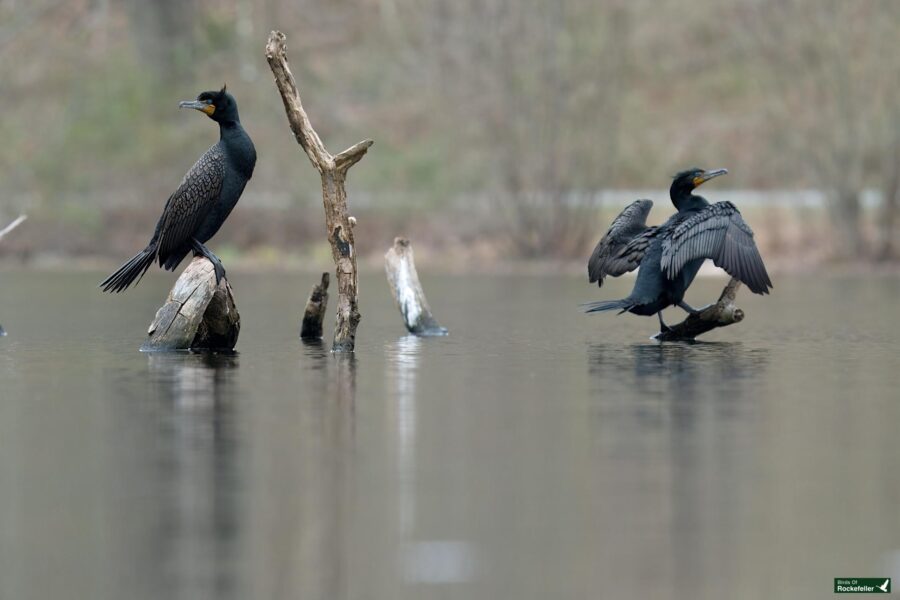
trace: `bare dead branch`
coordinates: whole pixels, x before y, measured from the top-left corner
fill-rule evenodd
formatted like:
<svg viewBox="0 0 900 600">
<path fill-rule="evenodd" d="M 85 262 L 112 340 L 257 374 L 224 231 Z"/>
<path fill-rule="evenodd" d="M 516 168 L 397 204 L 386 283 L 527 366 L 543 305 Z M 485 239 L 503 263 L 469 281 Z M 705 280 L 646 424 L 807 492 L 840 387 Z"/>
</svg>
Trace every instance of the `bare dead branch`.
<svg viewBox="0 0 900 600">
<path fill-rule="evenodd" d="M 0 231 L 0 239 L 1 239 L 17 227 L 28 218 L 26 215 L 21 215 L 12 222 Z"/>
<path fill-rule="evenodd" d="M 300 337 L 303 339 L 320 339 L 323 335 L 323 323 L 325 314 L 327 309 L 328 295 L 327 290 L 329 286 L 330 276 L 328 272 L 322 273 L 321 282 L 314 285 L 307 301 L 301 326 Z"/>
<path fill-rule="evenodd" d="M 297 87 L 287 62 L 285 36 L 282 32 L 272 31 L 266 47 L 266 56 L 282 99 L 291 128 L 313 165 L 321 173 L 326 230 L 336 268 L 338 293 L 336 322 L 332 351 L 353 351 L 357 326 L 361 317 L 358 308 L 358 275 L 353 230 L 355 220 L 349 213 L 345 185 L 346 176 L 350 167 L 361 159 L 373 142 L 368 140 L 358 143 L 335 157 L 330 154 L 311 125 L 302 105 Z"/>
<path fill-rule="evenodd" d="M 334 157 L 335 167 L 337 170 L 346 171 L 363 157 L 374 142 L 373 140 L 364 140 L 354 145 L 340 153 Z"/>
<path fill-rule="evenodd" d="M 266 57 L 283 101 L 290 125 L 295 137 L 307 154 L 314 167 L 321 172 L 333 168 L 333 158 L 327 150 L 312 126 L 302 104 L 297 86 L 288 64 L 286 53 L 286 37 L 282 32 L 272 31 L 269 36 L 268 42 L 266 46 Z"/>
<path fill-rule="evenodd" d="M 683 321 L 670 327 L 668 331 L 661 332 L 653 338 L 659 341 L 693 341 L 696 337 L 713 329 L 730 325 L 742 321 L 745 313 L 734 305 L 735 296 L 741 284 L 739 280 L 732 277 L 724 289 L 717 302 L 701 310 L 696 314 L 691 314 Z"/>
</svg>

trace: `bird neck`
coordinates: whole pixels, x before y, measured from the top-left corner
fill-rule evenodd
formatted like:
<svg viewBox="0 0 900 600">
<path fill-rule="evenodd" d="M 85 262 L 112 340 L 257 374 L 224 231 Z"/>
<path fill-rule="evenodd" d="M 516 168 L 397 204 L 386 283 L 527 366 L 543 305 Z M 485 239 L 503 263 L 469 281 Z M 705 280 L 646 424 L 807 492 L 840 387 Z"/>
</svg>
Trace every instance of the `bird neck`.
<svg viewBox="0 0 900 600">
<path fill-rule="evenodd" d="M 704 198 L 695 195 L 689 192 L 682 192 L 680 193 L 673 191 L 670 196 L 674 205 L 679 212 L 698 210 L 708 206 L 708 202 Z"/>
<path fill-rule="evenodd" d="M 235 120 L 219 121 L 220 131 L 220 139 L 225 139 L 235 134 L 239 134 L 243 132 L 243 129 L 238 118 L 233 119 Z"/>
</svg>

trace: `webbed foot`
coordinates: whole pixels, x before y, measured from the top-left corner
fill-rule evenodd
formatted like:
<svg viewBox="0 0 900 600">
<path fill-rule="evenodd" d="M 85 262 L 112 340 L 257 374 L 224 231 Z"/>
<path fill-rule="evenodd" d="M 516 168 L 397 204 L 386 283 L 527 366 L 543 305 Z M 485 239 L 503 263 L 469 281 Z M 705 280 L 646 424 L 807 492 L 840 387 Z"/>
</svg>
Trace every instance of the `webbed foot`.
<svg viewBox="0 0 900 600">
<path fill-rule="evenodd" d="M 222 279 L 226 279 L 226 273 L 221 261 L 217 256 L 204 245 L 195 239 L 192 239 L 192 248 L 197 255 L 203 256 L 209 260 L 213 265 L 217 286 L 221 281 Z"/>
</svg>

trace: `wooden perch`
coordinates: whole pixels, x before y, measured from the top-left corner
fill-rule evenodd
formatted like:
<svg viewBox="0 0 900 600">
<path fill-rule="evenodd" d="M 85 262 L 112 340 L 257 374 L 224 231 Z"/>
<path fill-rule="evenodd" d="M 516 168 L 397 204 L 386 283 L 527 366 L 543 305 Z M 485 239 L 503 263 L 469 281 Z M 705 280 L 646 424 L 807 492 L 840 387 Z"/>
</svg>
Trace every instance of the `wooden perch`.
<svg viewBox="0 0 900 600">
<path fill-rule="evenodd" d="M 399 309 L 406 327 L 408 331 L 416 335 L 429 336 L 447 335 L 448 330 L 438 324 L 433 316 L 418 277 L 414 261 L 413 251 L 409 240 L 398 237 L 385 255 L 385 272 L 396 304 Z"/>
<path fill-rule="evenodd" d="M 27 215 L 21 215 L 12 222 L 0 231 L 0 240 L 13 230 L 19 225 L 27 219 Z"/>
<path fill-rule="evenodd" d="M 286 55 L 286 36 L 281 32 L 271 31 L 266 48 L 266 57 L 281 95 L 291 129 L 312 164 L 321 175 L 327 237 L 332 249 L 333 259 L 335 263 L 338 294 L 336 322 L 332 350 L 336 352 L 353 351 L 357 326 L 360 320 L 358 305 L 358 282 L 357 263 L 353 233 L 354 219 L 349 214 L 345 185 L 348 170 L 365 155 L 373 140 L 365 140 L 334 156 L 329 153 L 313 128 L 302 105 L 298 89 L 289 67 Z"/>
<path fill-rule="evenodd" d="M 659 341 L 693 341 L 696 337 L 713 329 L 730 325 L 742 321 L 745 313 L 734 305 L 735 296 L 741 284 L 736 278 L 731 278 L 721 294 L 717 302 L 704 308 L 696 314 L 691 314 L 683 321 L 658 334 L 653 338 Z"/>
<path fill-rule="evenodd" d="M 224 278 L 216 285 L 213 264 L 205 257 L 195 257 L 179 277 L 169 294 L 166 303 L 158 311 L 148 331 L 149 339 L 141 346 L 141 351 L 202 350 L 233 350 L 240 332 L 240 317 L 235 305 L 233 293 L 228 281 Z"/>
<path fill-rule="evenodd" d="M 301 326 L 300 335 L 301 339 L 320 339 L 323 335 L 323 320 L 327 309 L 328 295 L 327 291 L 329 284 L 330 277 L 328 272 L 323 272 L 321 278 L 321 282 L 314 285 L 307 301 Z"/>
</svg>

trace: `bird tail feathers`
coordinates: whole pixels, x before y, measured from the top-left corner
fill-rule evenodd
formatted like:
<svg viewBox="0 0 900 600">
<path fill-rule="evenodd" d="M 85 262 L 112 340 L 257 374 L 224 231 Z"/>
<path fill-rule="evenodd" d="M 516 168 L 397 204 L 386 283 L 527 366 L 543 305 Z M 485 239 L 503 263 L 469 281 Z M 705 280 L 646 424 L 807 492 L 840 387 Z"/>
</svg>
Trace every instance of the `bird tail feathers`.
<svg viewBox="0 0 900 600">
<path fill-rule="evenodd" d="M 587 313 L 617 310 L 621 312 L 625 312 L 633 306 L 632 300 L 627 299 L 623 299 L 619 300 L 602 301 L 587 303 L 583 304 L 584 310 Z"/>
<path fill-rule="evenodd" d="M 104 292 L 110 292 L 117 293 L 122 291 L 129 287 L 133 282 L 137 283 L 153 263 L 156 257 L 157 251 L 156 244 L 152 242 L 149 246 L 137 254 L 124 264 L 115 272 L 97 286 L 102 288 Z"/>
</svg>

